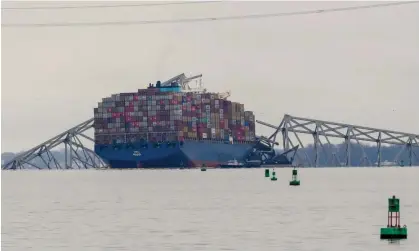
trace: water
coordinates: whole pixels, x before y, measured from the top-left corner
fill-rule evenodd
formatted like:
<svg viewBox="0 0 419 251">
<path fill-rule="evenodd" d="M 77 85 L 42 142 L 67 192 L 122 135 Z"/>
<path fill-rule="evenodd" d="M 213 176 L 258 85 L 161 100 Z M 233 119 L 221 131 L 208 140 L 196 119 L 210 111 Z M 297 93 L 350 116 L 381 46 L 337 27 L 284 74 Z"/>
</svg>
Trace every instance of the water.
<svg viewBox="0 0 419 251">
<path fill-rule="evenodd" d="M 291 176 L 291 169 L 277 169 L 278 181 L 274 182 L 264 177 L 264 169 L 240 170 L 209 170 L 205 173 L 198 170 L 57 171 L 30 171 L 2 172 L 2 246 L 4 251 L 25 250 L 53 251 L 72 250 L 206 250 L 308 250 L 312 251 L 343 250 L 416 250 L 419 245 L 419 168 L 378 168 L 300 169 L 301 187 L 287 186 Z M 401 199 L 401 221 L 408 226 L 408 239 L 393 243 L 379 240 L 380 227 L 385 227 L 387 220 L 387 198 L 394 194 Z"/>
</svg>

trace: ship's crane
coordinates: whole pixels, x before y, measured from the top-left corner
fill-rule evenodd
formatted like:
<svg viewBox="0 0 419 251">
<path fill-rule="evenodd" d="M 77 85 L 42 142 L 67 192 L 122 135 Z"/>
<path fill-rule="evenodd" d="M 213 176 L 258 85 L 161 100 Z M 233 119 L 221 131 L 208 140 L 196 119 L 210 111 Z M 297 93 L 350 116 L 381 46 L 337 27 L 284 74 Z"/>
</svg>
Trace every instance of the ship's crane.
<svg viewBox="0 0 419 251">
<path fill-rule="evenodd" d="M 231 91 L 226 91 L 228 92 L 218 93 L 218 98 L 221 99 L 228 99 L 226 98 L 230 97 L 231 93 Z"/>
<path fill-rule="evenodd" d="M 161 84 L 161 86 L 172 86 L 172 83 L 176 83 L 183 90 L 194 92 L 206 92 L 206 89 L 203 89 L 202 80 L 202 74 L 200 74 L 190 77 L 185 77 L 187 76 L 183 73 L 182 73 L 168 80 Z M 193 89 L 189 84 L 192 80 L 196 80 L 196 85 Z"/>
<path fill-rule="evenodd" d="M 170 85 L 174 82 L 180 85 L 183 85 L 181 84 L 186 78 L 186 77 L 184 73 L 180 74 L 166 81 L 161 84 L 163 86 L 172 86 Z"/>
<path fill-rule="evenodd" d="M 202 74 L 198 74 L 200 75 L 197 75 L 187 78 L 184 79 L 181 84 L 183 88 L 184 86 L 185 88 L 186 84 L 195 79 L 200 79 L 200 83 L 202 80 Z"/>
<path fill-rule="evenodd" d="M 161 84 L 161 86 L 171 86 L 173 82 L 174 83 L 178 84 L 181 88 L 183 90 L 190 92 L 202 93 L 206 93 L 207 89 L 203 87 L 202 78 L 202 74 L 195 75 L 190 77 L 185 77 L 187 76 L 183 73 L 182 73 L 168 80 Z M 231 91 L 226 91 L 228 92 L 217 93 L 219 99 L 226 99 L 231 96 Z M 194 79 L 196 84 L 195 87 L 191 87 L 190 82 L 193 81 Z"/>
</svg>

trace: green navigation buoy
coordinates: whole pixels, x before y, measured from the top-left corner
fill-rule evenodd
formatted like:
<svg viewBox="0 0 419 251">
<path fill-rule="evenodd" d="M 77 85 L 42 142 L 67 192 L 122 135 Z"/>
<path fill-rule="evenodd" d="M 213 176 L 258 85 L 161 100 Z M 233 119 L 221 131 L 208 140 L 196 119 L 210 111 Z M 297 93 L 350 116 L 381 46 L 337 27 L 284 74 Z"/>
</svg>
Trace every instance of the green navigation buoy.
<svg viewBox="0 0 419 251">
<path fill-rule="evenodd" d="M 269 169 L 265 169 L 265 177 L 270 177 L 270 174 Z"/>
<path fill-rule="evenodd" d="M 407 230 L 406 226 L 400 227 L 400 200 L 393 195 L 393 197 L 388 199 L 388 223 L 386 228 L 381 228 L 380 235 L 380 239 L 407 239 Z"/>
<path fill-rule="evenodd" d="M 271 180 L 273 181 L 276 181 L 277 179 L 275 171 L 273 169 L 272 174 Z"/>
<path fill-rule="evenodd" d="M 206 170 L 206 165 L 204 163 L 201 168 L 201 171 L 206 171 L 207 169 Z"/>
<path fill-rule="evenodd" d="M 294 168 L 292 171 L 292 180 L 290 182 L 290 186 L 299 186 L 300 184 L 300 180 L 298 180 L 298 176 L 297 178 L 298 173 L 296 169 Z"/>
</svg>

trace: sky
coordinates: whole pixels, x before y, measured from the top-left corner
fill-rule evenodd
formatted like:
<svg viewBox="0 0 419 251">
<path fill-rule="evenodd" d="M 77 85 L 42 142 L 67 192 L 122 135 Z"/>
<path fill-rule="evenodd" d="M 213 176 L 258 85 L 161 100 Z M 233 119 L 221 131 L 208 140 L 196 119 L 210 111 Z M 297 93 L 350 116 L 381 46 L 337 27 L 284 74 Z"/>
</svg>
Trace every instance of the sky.
<svg viewBox="0 0 419 251">
<path fill-rule="evenodd" d="M 81 122 L 93 117 L 93 109 L 101 99 L 115 93 L 136 91 L 157 80 L 165 80 L 181 73 L 203 74 L 203 81 L 207 90 L 221 92 L 232 90 L 231 100 L 246 104 L 245 109 L 254 111 L 257 119 L 273 124 L 279 124 L 284 114 L 414 133 L 419 133 L 419 118 L 417 110 L 419 106 L 419 4 L 353 11 L 259 19 L 170 24 L 81 27 L 1 27 L 1 151 L 20 151 L 32 147 Z M 224 2 L 217 3 L 119 8 L 86 9 L 2 10 L 2 23 L 86 22 L 149 20 L 228 16 L 296 11 L 353 6 L 371 2 Z M 2 2 L 2 6 L 40 6 L 48 3 L 18 3 Z M 259 134 L 269 134 L 273 130 L 259 125 L 257 129 Z M 80 5 L 85 3 L 60 2 L 47 5 Z"/>
</svg>

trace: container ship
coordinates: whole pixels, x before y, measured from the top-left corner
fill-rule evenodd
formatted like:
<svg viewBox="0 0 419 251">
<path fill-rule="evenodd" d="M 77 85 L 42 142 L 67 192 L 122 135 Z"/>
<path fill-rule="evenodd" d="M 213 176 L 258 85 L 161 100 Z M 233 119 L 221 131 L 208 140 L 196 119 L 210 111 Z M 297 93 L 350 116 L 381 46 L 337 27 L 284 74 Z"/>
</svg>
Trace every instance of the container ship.
<svg viewBox="0 0 419 251">
<path fill-rule="evenodd" d="M 102 99 L 94 109 L 95 151 L 111 168 L 191 168 L 200 167 L 204 165 L 208 167 L 218 167 L 234 159 L 244 163 L 251 156 L 253 148 L 256 142 L 255 131 L 255 117 L 252 111 L 246 111 L 243 104 L 236 102 L 229 101 L 230 92 L 222 93 L 212 93 L 203 88 L 201 75 L 190 77 L 181 74 L 164 82 L 157 81 L 155 85 L 150 83 L 147 88 L 131 93 L 118 93 Z M 190 82 L 196 82 L 196 87 L 191 87 Z"/>
</svg>

